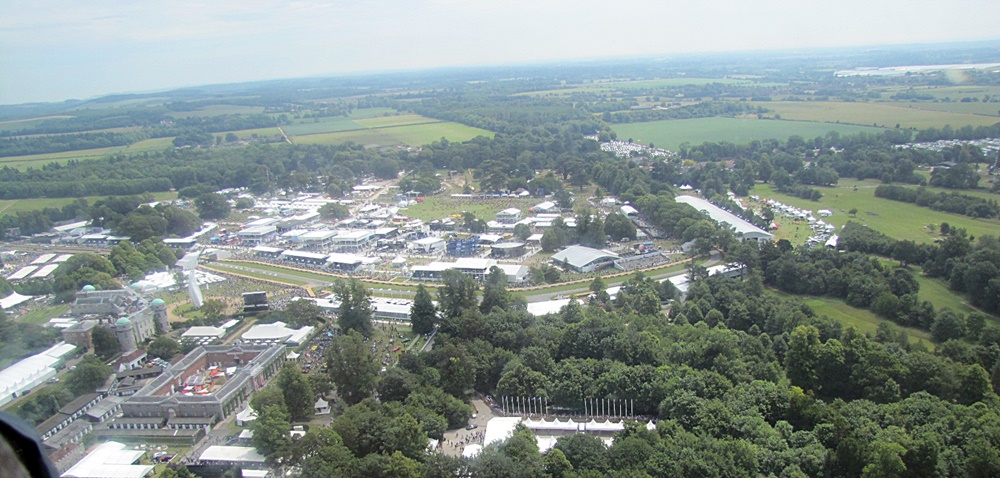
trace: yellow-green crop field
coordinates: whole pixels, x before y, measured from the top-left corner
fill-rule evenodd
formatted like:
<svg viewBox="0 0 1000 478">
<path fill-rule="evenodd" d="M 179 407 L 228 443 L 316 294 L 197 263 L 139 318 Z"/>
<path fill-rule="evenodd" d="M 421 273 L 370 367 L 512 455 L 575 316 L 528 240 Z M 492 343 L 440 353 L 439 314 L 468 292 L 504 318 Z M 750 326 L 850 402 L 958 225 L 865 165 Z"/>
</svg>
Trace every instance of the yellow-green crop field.
<svg viewBox="0 0 1000 478">
<path fill-rule="evenodd" d="M 771 115 L 777 114 L 786 120 L 813 121 L 827 123 L 839 123 L 893 128 L 897 124 L 904 128 L 913 128 L 923 129 L 931 127 L 939 128 L 948 125 L 957 128 L 967 125 L 976 126 L 988 126 L 997 122 L 997 118 L 976 114 L 936 111 L 908 107 L 903 103 L 822 102 L 817 101 L 791 101 L 787 102 L 752 102 L 752 104 L 771 110 Z"/>
</svg>

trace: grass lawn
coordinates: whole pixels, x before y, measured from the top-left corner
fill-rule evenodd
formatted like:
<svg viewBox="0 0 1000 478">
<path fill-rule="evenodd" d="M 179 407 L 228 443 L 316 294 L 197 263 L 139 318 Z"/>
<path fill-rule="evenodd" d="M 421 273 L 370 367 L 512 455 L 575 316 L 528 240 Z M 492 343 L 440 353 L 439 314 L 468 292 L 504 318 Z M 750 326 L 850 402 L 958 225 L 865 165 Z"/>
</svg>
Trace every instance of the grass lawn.
<svg viewBox="0 0 1000 478">
<path fill-rule="evenodd" d="M 351 141 L 359 144 L 394 145 L 401 144 L 398 140 L 380 130 L 361 129 L 361 130 L 324 133 L 295 136 L 291 138 L 294 144 L 317 144 L 334 145 L 341 144 Z"/>
<path fill-rule="evenodd" d="M 796 221 L 790 218 L 782 216 L 776 216 L 774 221 L 779 225 L 778 229 L 772 232 L 775 236 L 775 240 L 786 239 L 794 245 L 799 245 L 804 244 L 812 232 L 807 223 L 800 221 Z"/>
<path fill-rule="evenodd" d="M 996 117 L 1000 116 L 1000 104 L 991 102 L 990 103 L 974 102 L 963 103 L 961 102 L 911 102 L 904 105 L 911 108 L 967 114 L 973 114 L 991 116 Z"/>
<path fill-rule="evenodd" d="M 209 269 L 221 271 L 262 280 L 278 282 L 300 286 L 305 286 L 309 284 L 309 281 L 286 277 L 278 277 L 271 273 L 261 272 L 257 271 L 257 265 L 245 265 L 241 264 L 237 266 L 222 262 L 216 262 L 204 266 Z M 288 275 L 297 275 L 292 271 L 288 271 Z M 247 269 L 256 269 L 254 270 L 245 270 Z"/>
<path fill-rule="evenodd" d="M 437 123 L 443 121 L 414 114 L 390 116 L 381 116 L 365 119 L 357 119 L 356 123 L 372 129 L 378 128 L 418 124 Z"/>
<path fill-rule="evenodd" d="M 947 307 L 954 311 L 965 314 L 977 311 L 967 303 L 965 295 L 951 291 L 945 282 L 939 279 L 925 276 L 922 271 L 922 267 L 910 265 L 908 266 L 911 270 L 920 287 L 918 294 L 920 300 L 925 300 L 931 302 L 937 310 Z M 894 267 L 899 265 L 898 261 L 883 258 L 881 261 Z M 991 318 L 994 324 L 1000 325 L 1000 319 L 987 313 L 985 315 Z"/>
<path fill-rule="evenodd" d="M 445 137 L 452 141 L 460 142 L 467 141 L 479 135 L 492 136 L 491 132 L 457 123 L 441 121 L 417 115 L 404 115 L 400 116 L 380 117 L 369 119 L 358 119 L 356 123 L 366 125 L 366 129 L 294 136 L 291 141 L 301 144 L 339 144 L 351 141 L 361 144 L 374 144 L 382 146 L 405 144 L 415 146 L 427 144 Z"/>
<path fill-rule="evenodd" d="M 275 127 L 266 127 L 262 128 L 232 131 L 230 131 L 240 138 L 251 138 L 255 134 L 260 137 L 272 137 L 280 135 L 279 130 Z M 215 133 L 215 136 L 224 136 L 230 132 L 225 132 L 223 133 Z"/>
<path fill-rule="evenodd" d="M 978 126 L 992 125 L 997 122 L 996 117 L 989 117 L 980 115 L 912 108 L 907 107 L 904 103 L 823 102 L 793 101 L 789 102 L 758 102 L 753 104 L 772 110 L 774 114 L 778 114 L 784 119 L 833 123 L 841 123 L 870 126 L 874 124 L 883 127 L 893 127 L 897 124 L 905 128 L 912 127 L 922 129 L 930 127 L 942 127 L 949 124 L 956 128 L 967 125 Z"/>
<path fill-rule="evenodd" d="M 887 321 L 878 317 L 870 311 L 853 307 L 841 300 L 827 297 L 797 296 L 818 315 L 825 316 L 840 322 L 845 326 L 852 326 L 864 333 L 875 334 L 879 323 Z M 931 339 L 930 333 L 917 329 L 904 327 L 894 324 L 893 325 L 907 333 L 909 343 L 914 344 L 922 342 L 928 349 L 933 350 L 935 346 Z"/>
<path fill-rule="evenodd" d="M 889 236 L 898 239 L 909 239 L 922 243 L 929 243 L 939 236 L 929 230 L 926 226 L 946 222 L 953 226 L 967 229 L 969 233 L 976 236 L 1000 234 L 1000 220 L 983 220 L 937 211 L 911 204 L 874 197 L 874 189 L 881 183 L 876 180 L 861 181 L 844 179 L 834 188 L 820 188 L 824 196 L 820 201 L 816 202 L 778 193 L 768 184 L 756 184 L 751 193 L 766 198 L 772 198 L 796 207 L 813 211 L 828 209 L 834 211 L 834 215 L 823 220 L 838 227 L 850 220 L 864 224 Z M 857 217 L 850 217 L 846 212 L 854 208 L 858 210 Z"/>
<path fill-rule="evenodd" d="M 318 121 L 310 121 L 283 126 L 282 128 L 287 134 L 292 136 L 355 130 L 366 129 L 362 125 L 350 119 L 342 117 L 329 117 L 327 118 L 319 118 Z"/>
<path fill-rule="evenodd" d="M 950 102 L 961 104 L 960 100 L 966 97 L 983 99 L 982 97 L 988 95 L 993 96 L 1000 95 L 1000 86 L 966 85 L 961 86 L 926 86 L 913 88 L 913 91 L 918 94 L 931 96 L 938 100 L 943 100 L 950 99 Z M 901 91 L 908 91 L 909 87 L 900 86 L 883 89 L 887 97 Z M 966 104 L 977 104 L 975 103 L 963 103 Z"/>
<path fill-rule="evenodd" d="M 948 194 L 955 192 L 964 195 L 972 196 L 990 200 L 1000 201 L 1000 194 L 994 193 L 988 189 L 970 190 L 957 190 L 926 186 L 925 189 L 936 194 L 937 193 L 944 193 Z M 989 185 L 985 180 L 981 180 L 980 185 L 984 184 Z M 917 186 L 902 185 L 905 187 L 915 187 Z M 929 173 L 924 177 L 930 178 Z"/>
<path fill-rule="evenodd" d="M 376 107 L 372 108 L 353 109 L 349 115 L 350 119 L 359 119 L 372 118 L 387 115 L 393 115 L 397 112 L 394 108 L 380 107 Z"/>
<path fill-rule="evenodd" d="M 62 315 L 68 312 L 70 308 L 70 304 L 58 304 L 60 305 L 44 306 L 32 311 L 26 314 L 19 319 L 20 322 L 42 325 L 51 319 Z"/>
<path fill-rule="evenodd" d="M 612 125 L 620 140 L 631 138 L 638 142 L 672 150 L 679 150 L 679 145 L 686 142 L 696 146 L 705 142 L 716 142 L 725 141 L 738 144 L 743 144 L 755 140 L 775 138 L 784 140 L 793 135 L 798 135 L 808 139 L 823 135 L 830 131 L 837 131 L 843 134 L 853 134 L 861 132 L 878 132 L 878 128 L 839 124 L 796 121 L 761 120 L 754 118 L 719 118 L 701 118 L 681 120 L 666 120 Z"/>
<path fill-rule="evenodd" d="M 30 198 L 32 199 L 8 200 L 0 200 L 0 215 L 5 214 L 15 214 L 20 211 L 26 211 L 43 209 L 48 207 L 59 208 L 76 200 L 78 198 Z M 171 192 L 161 192 L 151 193 L 155 200 L 160 201 L 169 201 L 177 198 L 177 192 Z M 106 196 L 89 196 L 82 198 L 87 200 L 89 204 L 106 198 Z"/>
<path fill-rule="evenodd" d="M 457 214 L 466 211 L 470 212 L 480 219 L 487 221 L 493 220 L 497 212 L 509 208 L 514 207 L 526 212 L 528 208 L 543 201 L 536 198 L 523 199 L 519 198 L 485 199 L 467 198 L 456 198 L 441 195 L 425 197 L 423 202 L 412 205 L 401 211 L 408 216 L 426 221 L 444 218 L 451 214 Z"/>
</svg>

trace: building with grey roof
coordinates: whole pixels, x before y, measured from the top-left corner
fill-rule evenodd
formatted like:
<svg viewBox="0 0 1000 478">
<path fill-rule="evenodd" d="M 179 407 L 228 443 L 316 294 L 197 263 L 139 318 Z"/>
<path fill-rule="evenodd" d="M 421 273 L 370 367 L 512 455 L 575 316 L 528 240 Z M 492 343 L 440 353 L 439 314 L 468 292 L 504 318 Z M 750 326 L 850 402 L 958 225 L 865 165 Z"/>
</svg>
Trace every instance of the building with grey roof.
<svg viewBox="0 0 1000 478">
<path fill-rule="evenodd" d="M 612 264 L 615 260 L 620 259 L 618 255 L 606 250 L 595 249 L 579 245 L 574 245 L 560 251 L 553 255 L 551 259 L 554 264 L 566 267 L 573 271 L 583 273 L 590 272 L 595 270 Z"/>
<path fill-rule="evenodd" d="M 722 209 L 708 201 L 702 198 L 686 195 L 674 197 L 676 202 L 687 204 L 702 212 L 707 214 L 713 220 L 720 224 L 724 224 L 733 230 L 740 241 L 748 240 L 759 241 L 769 241 L 774 239 L 773 235 L 737 216 L 729 212 Z"/>
</svg>

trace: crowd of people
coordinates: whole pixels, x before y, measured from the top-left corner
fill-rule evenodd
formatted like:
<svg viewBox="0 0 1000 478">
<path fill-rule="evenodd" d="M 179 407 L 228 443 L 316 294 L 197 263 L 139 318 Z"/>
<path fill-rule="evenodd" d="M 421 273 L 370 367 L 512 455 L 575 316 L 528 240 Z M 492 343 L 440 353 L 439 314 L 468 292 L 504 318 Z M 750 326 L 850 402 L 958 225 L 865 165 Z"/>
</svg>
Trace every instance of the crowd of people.
<svg viewBox="0 0 1000 478">
<path fill-rule="evenodd" d="M 669 257 L 659 252 L 622 257 L 614 262 L 616 268 L 623 271 L 630 271 L 644 269 L 667 263 L 670 261 Z"/>
</svg>

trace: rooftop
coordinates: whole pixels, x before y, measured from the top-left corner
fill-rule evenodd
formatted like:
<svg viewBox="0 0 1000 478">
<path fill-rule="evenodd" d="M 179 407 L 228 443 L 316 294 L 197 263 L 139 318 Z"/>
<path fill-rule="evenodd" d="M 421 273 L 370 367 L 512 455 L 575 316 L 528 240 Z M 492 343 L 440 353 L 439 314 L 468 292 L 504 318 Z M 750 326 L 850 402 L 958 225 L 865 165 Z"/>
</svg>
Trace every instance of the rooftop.
<svg viewBox="0 0 1000 478">
<path fill-rule="evenodd" d="M 752 234 L 769 238 L 773 238 L 773 235 L 737 216 L 729 212 L 724 210 L 704 199 L 693 196 L 684 195 L 675 197 L 675 201 L 689 205 L 700 211 L 707 213 L 711 219 L 717 222 L 726 224 L 731 227 L 738 233 L 745 235 Z"/>
<path fill-rule="evenodd" d="M 600 250 L 578 245 L 574 245 L 556 253 L 552 257 L 552 261 L 559 263 L 567 262 L 573 267 L 578 268 L 582 268 L 595 261 L 603 259 L 618 259 L 618 255 L 605 250 Z"/>
</svg>

